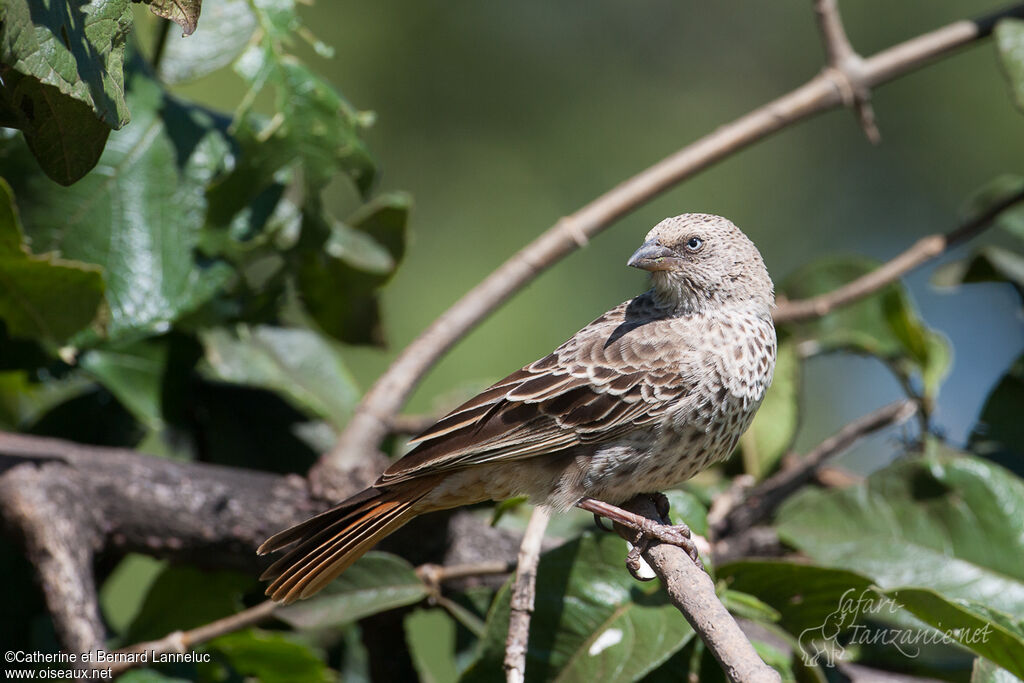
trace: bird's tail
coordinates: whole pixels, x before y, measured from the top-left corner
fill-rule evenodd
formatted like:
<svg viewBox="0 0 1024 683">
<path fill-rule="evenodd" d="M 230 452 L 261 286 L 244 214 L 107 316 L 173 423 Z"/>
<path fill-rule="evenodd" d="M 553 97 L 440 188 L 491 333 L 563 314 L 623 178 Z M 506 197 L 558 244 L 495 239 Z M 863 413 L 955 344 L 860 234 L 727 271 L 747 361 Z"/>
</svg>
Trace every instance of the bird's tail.
<svg viewBox="0 0 1024 683">
<path fill-rule="evenodd" d="M 273 599 L 286 604 L 312 596 L 340 574 L 379 541 L 405 524 L 422 511 L 415 504 L 431 490 L 431 482 L 411 481 L 407 484 L 389 489 L 369 488 L 349 498 L 333 508 L 270 537 L 257 549 L 260 555 L 291 546 L 290 550 L 261 574 L 260 580 L 272 580 L 265 593 Z"/>
</svg>

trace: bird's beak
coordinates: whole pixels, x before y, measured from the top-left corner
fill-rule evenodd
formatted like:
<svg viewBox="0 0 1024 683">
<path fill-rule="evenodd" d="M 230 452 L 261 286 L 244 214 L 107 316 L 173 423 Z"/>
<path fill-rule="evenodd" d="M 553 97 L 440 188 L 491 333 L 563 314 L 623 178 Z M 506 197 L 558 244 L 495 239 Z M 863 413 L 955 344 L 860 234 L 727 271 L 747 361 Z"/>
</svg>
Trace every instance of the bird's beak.
<svg viewBox="0 0 1024 683">
<path fill-rule="evenodd" d="M 679 256 L 671 250 L 654 241 L 650 241 L 643 244 L 628 260 L 627 265 L 652 272 L 657 271 L 668 270 L 677 266 L 682 262 Z"/>
</svg>

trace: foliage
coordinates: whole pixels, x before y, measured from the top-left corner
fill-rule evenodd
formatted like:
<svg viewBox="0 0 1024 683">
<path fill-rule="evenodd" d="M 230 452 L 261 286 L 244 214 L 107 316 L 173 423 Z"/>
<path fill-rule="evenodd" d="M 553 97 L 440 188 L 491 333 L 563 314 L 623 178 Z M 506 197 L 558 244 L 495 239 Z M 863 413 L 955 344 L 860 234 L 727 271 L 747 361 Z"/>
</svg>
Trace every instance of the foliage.
<svg viewBox="0 0 1024 683">
<path fill-rule="evenodd" d="M 364 136 L 374 116 L 358 110 L 325 78 L 300 59 L 299 37 L 321 55 L 331 52 L 303 27 L 291 0 L 147 2 L 193 38 L 146 50 L 135 34 L 128 0 L 7 0 L 0 8 L 0 146 L 0 420 L 5 428 L 127 446 L 161 455 L 299 473 L 344 425 L 361 393 L 349 369 L 349 345 L 381 345 L 385 339 L 378 298 L 406 254 L 410 200 L 405 194 L 374 192 L 379 170 Z M 824 680 L 828 666 L 807 658 L 812 642 L 839 650 L 849 661 L 929 675 L 951 671 L 980 682 L 1024 677 L 1024 526 L 1021 414 L 1024 410 L 1024 359 L 1021 355 L 992 390 L 964 450 L 954 450 L 936 434 L 922 434 L 897 461 L 843 490 L 804 489 L 767 521 L 799 557 L 711 566 L 723 601 L 735 614 L 755 624 L 755 646 L 788 680 Z M 401 557 L 372 551 L 312 600 L 283 608 L 267 627 L 228 634 L 202 646 L 211 662 L 131 672 L 123 680 L 291 680 L 368 679 L 372 663 L 360 637 L 375 615 L 398 610 L 411 665 L 423 681 L 488 681 L 500 677 L 510 588 L 442 589 L 444 601 Z M 615 536 L 584 533 L 543 554 L 527 660 L 529 680 L 719 680 L 722 672 L 656 583 L 636 583 L 622 568 L 625 544 Z M 949 341 L 925 322 L 905 284 L 897 283 L 820 319 L 782 327 L 775 381 L 742 446 L 738 467 L 758 480 L 777 471 L 800 431 L 806 359 L 822 353 L 854 353 L 879 359 L 929 415 L 953 357 Z M 126 565 L 117 582 L 137 581 L 138 600 L 117 621 L 112 646 L 155 638 L 237 612 L 260 592 L 252 576 L 175 566 L 136 572 Z M 934 282 L 946 288 L 991 281 L 1024 294 L 1024 211 L 1017 206 L 999 215 L 1001 239 L 935 271 Z M 879 266 L 868 258 L 832 256 L 796 270 L 779 289 L 791 299 L 827 292 Z M 230 66 L 246 94 L 229 114 L 181 98 L 170 89 Z M 1024 22 L 1009 20 L 995 29 L 1000 55 L 1018 102 L 1024 92 Z M 669 493 L 675 512 L 698 533 L 708 533 L 707 497 L 720 482 Z M 939 645 L 913 651 L 857 640 L 866 631 L 939 636 Z M 1003 178 L 974 200 L 975 211 L 1024 185 L 1019 178 Z M 326 188 L 339 178 L 348 185 L 349 205 L 342 217 L 327 209 Z M 850 591 L 868 601 L 844 611 Z"/>
</svg>

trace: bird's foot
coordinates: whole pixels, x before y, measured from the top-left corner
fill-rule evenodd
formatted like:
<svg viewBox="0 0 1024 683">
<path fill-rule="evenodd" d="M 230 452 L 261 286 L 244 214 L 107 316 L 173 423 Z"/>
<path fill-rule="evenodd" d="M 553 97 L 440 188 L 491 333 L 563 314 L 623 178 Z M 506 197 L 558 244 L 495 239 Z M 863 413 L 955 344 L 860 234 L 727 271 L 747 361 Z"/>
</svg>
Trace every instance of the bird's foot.
<svg viewBox="0 0 1024 683">
<path fill-rule="evenodd" d="M 606 518 L 617 524 L 633 529 L 636 535 L 626 561 L 627 568 L 634 577 L 640 580 L 650 580 L 639 575 L 642 554 L 652 545 L 662 543 L 673 545 L 683 549 L 699 568 L 703 569 L 697 548 L 691 538 L 691 532 L 688 526 L 684 524 L 673 525 L 660 523 L 610 504 L 590 498 L 583 498 L 578 502 L 577 506 L 594 514 L 596 524 L 603 530 L 608 530 L 600 520 Z M 664 519 L 668 519 L 668 500 L 663 494 L 654 494 L 653 498 L 659 514 Z"/>
</svg>

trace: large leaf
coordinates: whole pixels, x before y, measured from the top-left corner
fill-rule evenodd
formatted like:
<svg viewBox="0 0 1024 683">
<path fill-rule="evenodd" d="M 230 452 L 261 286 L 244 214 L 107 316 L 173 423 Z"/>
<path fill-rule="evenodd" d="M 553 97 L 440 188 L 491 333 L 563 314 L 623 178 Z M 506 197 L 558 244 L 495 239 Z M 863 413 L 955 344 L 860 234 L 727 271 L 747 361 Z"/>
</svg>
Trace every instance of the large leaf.
<svg viewBox="0 0 1024 683">
<path fill-rule="evenodd" d="M 920 374 L 925 397 L 933 397 L 948 370 L 951 359 L 948 343 L 942 335 L 928 328 L 919 316 L 902 284 L 893 283 L 873 295 L 837 310 L 819 319 L 792 325 L 797 340 L 815 342 L 822 351 L 850 350 L 880 357 L 902 375 L 909 376 L 915 372 Z M 786 280 L 783 289 L 790 299 L 804 299 L 833 290 L 875 269 L 880 264 L 865 258 L 832 258 L 815 262 L 798 270 Z"/>
<path fill-rule="evenodd" d="M 800 360 L 794 344 L 785 341 L 779 344 L 775 369 L 772 383 L 750 427 L 741 438 L 741 444 L 745 471 L 757 478 L 765 476 L 788 450 L 796 434 L 799 418 Z"/>
<path fill-rule="evenodd" d="M 1018 676 L 1024 679 L 1024 619 L 1020 615 L 1013 617 L 972 600 L 949 600 L 933 591 L 912 588 L 889 591 L 888 595 L 909 611 L 944 634 L 949 641 L 956 642 L 985 657 Z"/>
<path fill-rule="evenodd" d="M 209 572 L 187 566 L 172 566 L 165 569 L 149 588 L 144 602 L 124 636 L 125 642 L 136 642 L 158 638 L 176 630 L 193 628 L 238 611 L 241 606 L 241 594 L 256 583 L 254 577 L 226 571 Z"/>
<path fill-rule="evenodd" d="M 1000 21 L 996 26 L 994 33 L 998 51 L 1004 71 L 1009 81 L 1017 106 L 1024 109 L 1024 20 L 1009 18 Z"/>
<path fill-rule="evenodd" d="M 626 542 L 610 534 L 592 535 L 588 534 L 543 555 L 538 568 L 535 610 L 531 623 L 526 665 L 528 681 L 636 681 L 665 661 L 693 637 L 692 629 L 667 598 L 658 582 L 639 583 L 624 570 Z M 509 609 L 509 587 L 507 583 L 496 597 L 488 618 L 479 658 L 464 675 L 463 681 L 493 681 L 501 678 Z"/>
<path fill-rule="evenodd" d="M 1024 413 L 1024 353 L 1017 358 L 986 399 L 977 423 L 970 434 L 968 446 L 971 451 L 990 459 L 1010 469 L 1020 476 L 1024 476 L 1024 422 L 1021 418 Z"/>
<path fill-rule="evenodd" d="M 315 597 L 281 608 L 275 614 L 279 618 L 298 628 L 340 627 L 376 613 L 419 602 L 427 596 L 428 588 L 419 578 L 410 564 L 397 556 L 381 552 L 370 552 L 361 558 Z"/>
<path fill-rule="evenodd" d="M 449 683 L 458 679 L 455 660 L 456 625 L 453 619 L 441 608 L 426 610 L 416 610 L 405 617 L 404 626 L 408 648 L 421 683 Z"/>
<path fill-rule="evenodd" d="M 0 62 L 15 71 L 56 88 L 62 95 L 73 98 L 89 106 L 98 118 L 112 128 L 119 128 L 129 121 L 129 113 L 124 91 L 124 58 L 126 41 L 132 22 L 129 0 L 99 0 L 68 2 L 61 0 L 5 0 L 0 6 Z"/>
<path fill-rule="evenodd" d="M 339 428 L 346 422 L 359 395 L 355 382 L 342 360 L 341 355 L 314 331 L 263 326 L 252 327 L 240 325 L 231 332 L 224 329 L 207 330 L 200 333 L 209 366 L 217 378 L 231 382 L 270 389 L 282 393 L 298 406 L 324 418 Z"/>
<path fill-rule="evenodd" d="M 878 590 L 868 577 L 848 571 L 781 561 L 743 561 L 719 567 L 719 576 L 736 588 L 750 591 L 779 611 L 781 625 L 796 637 L 798 645 L 809 658 L 823 646 L 833 647 L 839 655 L 847 643 L 846 635 L 852 636 L 855 643 L 880 642 L 905 658 L 918 656 L 922 645 L 936 642 L 957 643 L 1016 672 L 1024 672 L 1024 623 L 972 600 L 950 599 L 930 590 L 918 588 L 896 588 L 886 591 Z M 897 618 L 904 610 L 940 632 L 936 634 L 918 622 Z"/>
<path fill-rule="evenodd" d="M 31 255 L 25 240 L 12 192 L 7 182 L 0 178 L 0 318 L 5 322 L 10 335 L 57 344 L 63 342 L 95 319 L 103 295 L 104 285 L 101 270 L 96 266 L 58 258 L 55 254 Z"/>
<path fill-rule="evenodd" d="M 978 458 L 940 453 L 904 460 L 871 475 L 862 485 L 838 491 L 805 490 L 781 507 L 777 521 L 780 537 L 822 564 L 861 572 L 886 589 L 913 586 L 932 589 L 946 598 L 980 602 L 1013 614 L 1024 614 L 1024 488 L 1024 482 L 1006 470 Z"/>
<path fill-rule="evenodd" d="M 322 658 L 309 647 L 282 633 L 251 629 L 220 636 L 205 646 L 206 651 L 212 654 L 215 662 L 225 661 L 238 674 L 263 683 L 291 683 L 298 681 L 313 683 L 335 681 L 338 675 L 328 669 Z M 228 676 L 219 672 L 206 680 L 228 680 Z"/>
<path fill-rule="evenodd" d="M 112 134 L 97 169 L 70 188 L 55 188 L 38 177 L 25 179 L 25 229 L 38 247 L 61 250 L 63 256 L 97 264 L 105 269 L 110 317 L 108 332 L 111 337 L 159 332 L 210 298 L 231 274 L 230 268 L 220 263 L 198 263 L 194 250 L 204 218 L 203 187 L 222 164 L 228 146 L 217 122 L 200 110 L 187 108 L 167 98 L 156 84 L 142 76 L 134 77 L 130 95 L 135 118 L 130 126 Z"/>
<path fill-rule="evenodd" d="M 21 130 L 29 149 L 47 176 L 56 182 L 66 186 L 80 179 L 94 167 L 101 156 L 111 129 L 98 119 L 87 104 L 63 94 L 55 87 L 16 72 L 11 72 L 4 76 L 4 87 L 0 89 L 0 125 Z"/>
</svg>

